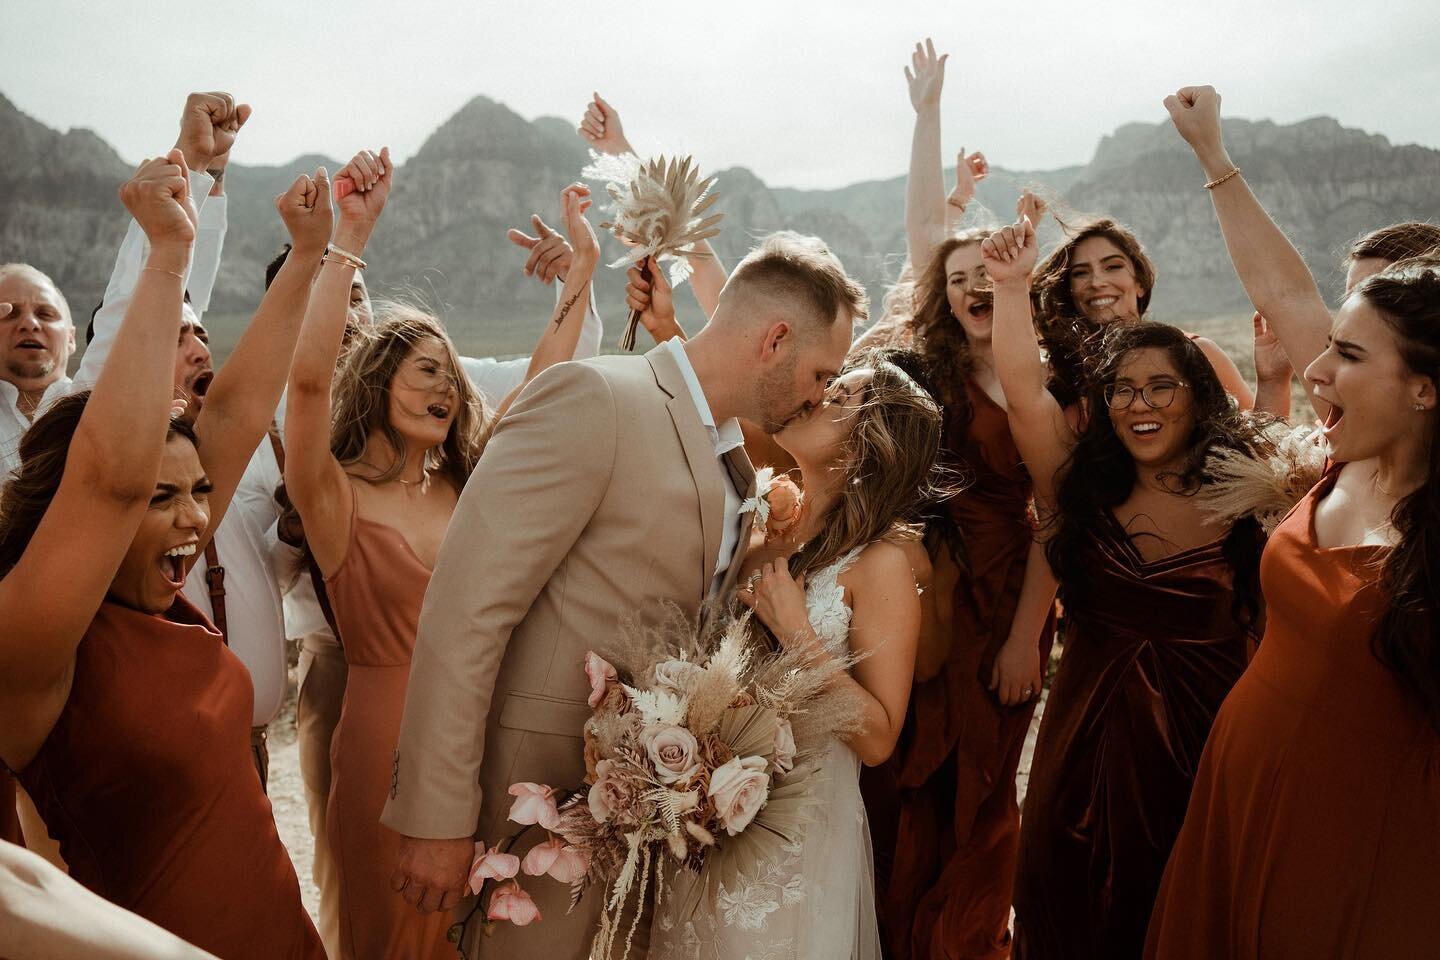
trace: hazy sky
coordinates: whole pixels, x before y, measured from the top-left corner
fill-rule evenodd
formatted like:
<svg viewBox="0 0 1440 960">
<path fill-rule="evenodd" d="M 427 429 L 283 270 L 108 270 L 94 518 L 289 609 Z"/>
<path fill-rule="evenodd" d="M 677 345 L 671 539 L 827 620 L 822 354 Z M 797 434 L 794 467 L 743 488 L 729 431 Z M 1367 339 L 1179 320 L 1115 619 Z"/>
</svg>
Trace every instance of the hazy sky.
<svg viewBox="0 0 1440 960">
<path fill-rule="evenodd" d="M 512 0 L 144 2 L 133 0 L 0 0 L 6 51 L 0 62 L 0 92 L 51 128 L 92 127 L 132 162 L 169 147 L 186 91 L 225 88 L 256 108 L 237 150 L 237 162 L 280 163 L 316 150 L 338 157 L 385 142 L 403 160 L 470 97 L 486 93 L 528 118 L 549 114 L 576 121 L 592 88 L 618 106 L 637 149 L 693 151 L 708 170 L 744 164 L 773 185 L 816 187 L 898 175 L 906 168 L 912 119 L 902 74 L 912 42 L 929 34 L 950 56 L 943 109 L 945 151 L 980 148 L 997 165 L 1032 170 L 1085 162 L 1099 137 L 1124 122 L 1163 120 L 1162 97 L 1187 82 L 1210 82 L 1222 91 L 1226 114 L 1288 122 L 1323 113 L 1395 141 L 1440 146 L 1440 4 L 1426 0 L 1366 4 L 1336 0 L 1212 0 L 1180 4 L 1109 0 L 979 3 L 962 0 L 734 0 L 711 2 L 585 4 Z"/>
</svg>

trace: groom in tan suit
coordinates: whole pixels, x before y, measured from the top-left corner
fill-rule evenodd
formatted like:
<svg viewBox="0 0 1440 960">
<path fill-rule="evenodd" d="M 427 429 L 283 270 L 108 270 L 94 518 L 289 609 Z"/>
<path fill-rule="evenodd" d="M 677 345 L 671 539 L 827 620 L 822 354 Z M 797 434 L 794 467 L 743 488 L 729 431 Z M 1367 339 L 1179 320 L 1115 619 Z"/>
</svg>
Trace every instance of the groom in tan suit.
<svg viewBox="0 0 1440 960">
<path fill-rule="evenodd" d="M 667 601 L 694 615 L 707 596 L 731 594 L 750 529 L 738 511 L 742 500 L 753 495 L 754 472 L 744 454 L 737 417 L 757 421 L 770 433 L 820 402 L 825 385 L 842 367 L 856 320 L 865 314 L 865 294 L 817 239 L 776 233 L 736 266 L 709 324 L 691 340 L 664 342 L 642 357 L 604 357 L 552 366 L 526 387 L 499 425 L 463 493 L 437 561 L 420 620 L 391 792 L 382 822 L 405 836 L 392 886 L 423 912 L 452 907 L 464 892 L 475 837 L 492 844 L 523 830 L 508 820 L 510 784 L 527 780 L 565 790 L 580 788 L 585 771 L 581 732 L 588 715 L 584 654 L 613 640 L 627 617 L 653 622 Z M 553 960 L 587 957 L 602 897 L 594 887 L 567 916 L 568 888 L 547 877 L 523 878 L 544 919 L 530 928 L 499 924 L 491 937 L 467 936 L 468 956 L 490 958 L 533 956 Z M 532 826 L 510 850 L 521 855 L 546 835 Z M 661 315 L 671 309 L 660 288 L 650 309 Z"/>
</svg>

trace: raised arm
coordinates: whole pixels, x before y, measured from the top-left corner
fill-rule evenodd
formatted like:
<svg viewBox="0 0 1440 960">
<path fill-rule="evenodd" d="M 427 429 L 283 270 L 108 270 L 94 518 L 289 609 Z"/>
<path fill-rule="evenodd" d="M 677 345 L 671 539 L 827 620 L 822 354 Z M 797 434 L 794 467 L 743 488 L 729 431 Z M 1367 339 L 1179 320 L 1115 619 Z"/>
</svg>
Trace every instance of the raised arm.
<svg viewBox="0 0 1440 960">
<path fill-rule="evenodd" d="M 589 188 L 578 182 L 563 189 L 561 196 L 562 212 L 573 255 L 557 304 L 532 354 L 523 380 L 500 405 L 495 417 L 503 416 L 522 387 L 547 367 L 574 359 L 582 325 L 592 294 L 592 278 L 599 259 L 599 243 L 583 212 L 591 205 Z"/>
<path fill-rule="evenodd" d="M 1253 356 L 1257 382 L 1254 408 L 1282 419 L 1290 419 L 1292 405 L 1291 386 L 1294 371 L 1278 338 L 1262 315 L 1256 311 L 1253 316 L 1254 337 Z"/>
<path fill-rule="evenodd" d="M 285 417 L 286 459 L 284 474 L 286 490 L 303 521 L 307 543 L 321 571 L 327 575 L 337 570 L 345 555 L 353 505 L 345 472 L 331 452 L 331 390 L 343 341 L 350 293 L 356 268 L 352 258 L 360 259 L 388 197 L 394 172 L 386 148 L 378 154 L 362 150 L 335 178 L 340 210 L 332 244 L 335 252 L 326 254 L 313 285 L 290 369 Z M 328 211 L 328 192 L 322 202 Z"/>
<path fill-rule="evenodd" d="M 981 244 L 982 258 L 994 286 L 992 342 L 996 369 L 1007 403 L 1011 430 L 1034 484 L 1037 498 L 1050 502 L 1057 484 L 1056 475 L 1068 458 L 1075 441 L 1075 432 L 1060 405 L 1046 387 L 1047 375 L 1033 321 L 1029 280 L 1039 252 L 1034 229 L 1028 218 L 993 234 Z"/>
<path fill-rule="evenodd" d="M 328 176 L 323 168 L 317 168 L 314 178 L 302 175 L 274 202 L 290 236 L 292 251 L 266 292 L 246 331 L 206 393 L 196 424 L 200 459 L 213 486 L 210 496 L 211 520 L 202 539 L 202 546 L 214 533 L 243 474 L 275 414 L 285 384 L 308 301 L 332 222 Z M 198 550 L 189 565 L 202 556 Z"/>
<path fill-rule="evenodd" d="M 1185 87 L 1163 101 L 1178 132 L 1192 148 L 1208 181 L 1215 184 L 1209 191 L 1232 262 L 1251 302 L 1273 327 L 1295 369 L 1302 370 L 1327 347 L 1332 318 L 1312 274 L 1293 245 L 1260 204 L 1239 172 L 1216 184 L 1236 169 L 1225 147 L 1220 124 L 1220 97 L 1211 86 Z M 1320 416 L 1329 412 L 1316 407 Z"/>
<path fill-rule="evenodd" d="M 941 156 L 940 104 L 947 54 L 937 56 L 932 41 L 927 38 L 924 44 L 917 43 L 911 57 L 911 65 L 904 70 L 912 106 L 916 114 L 906 192 L 906 230 L 908 258 L 917 271 L 923 270 L 936 246 L 943 241 L 946 228 L 946 207 Z"/>
<path fill-rule="evenodd" d="M 187 286 L 192 310 L 201 320 L 208 309 L 221 259 L 228 223 L 228 208 L 224 180 L 234 142 L 252 111 L 248 104 L 237 104 L 233 116 L 221 122 L 221 139 L 210 146 L 217 151 L 204 165 L 192 169 L 203 169 L 213 180 L 207 199 L 200 205 L 192 270 Z M 186 161 L 201 163 L 205 156 L 192 150 Z"/>
<path fill-rule="evenodd" d="M 144 162 L 120 191 L 121 199 L 149 238 L 149 250 L 110 357 L 68 442 L 61 481 L 13 568 L 0 575 L 0 750 L 11 769 L 23 769 L 39 748 L 65 703 L 63 695 L 77 646 L 105 596 L 152 497 L 168 429 L 175 344 L 179 333 L 184 277 L 196 231 L 183 158 L 176 149 L 168 157 Z M 18 513 L 4 530 L 6 538 L 26 535 Z M 31 483 L 24 464 L 15 485 Z"/>
</svg>

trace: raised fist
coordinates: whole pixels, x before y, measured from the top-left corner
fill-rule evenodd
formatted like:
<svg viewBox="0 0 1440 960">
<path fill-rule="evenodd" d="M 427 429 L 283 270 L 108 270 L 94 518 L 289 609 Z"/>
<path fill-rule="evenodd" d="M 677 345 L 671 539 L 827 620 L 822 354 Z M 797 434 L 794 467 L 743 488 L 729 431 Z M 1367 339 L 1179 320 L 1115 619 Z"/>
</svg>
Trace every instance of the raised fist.
<svg viewBox="0 0 1440 960">
<path fill-rule="evenodd" d="M 932 40 L 927 38 L 923 44 L 917 43 L 913 52 L 911 66 L 904 69 L 912 105 L 917 112 L 927 108 L 938 108 L 944 79 L 944 66 L 949 54 L 937 56 Z"/>
<path fill-rule="evenodd" d="M 232 96 L 223 92 L 190 93 L 187 98 L 181 119 L 180 130 L 176 145 L 183 153 L 187 166 L 193 170 L 206 170 L 212 167 L 217 157 L 227 159 L 239 129 L 250 116 L 251 108 L 243 104 L 237 106 Z"/>
<path fill-rule="evenodd" d="M 378 153 L 362 149 L 337 175 L 334 184 L 334 193 L 339 206 L 341 221 L 353 225 L 373 226 L 383 210 L 391 188 L 393 168 L 387 146 Z"/>
<path fill-rule="evenodd" d="M 997 283 L 1027 278 L 1033 270 L 1038 257 L 1038 245 L 1033 224 L 1026 218 L 991 234 L 981 245 L 982 260 L 991 279 Z"/>
<path fill-rule="evenodd" d="M 1017 221 L 1028 219 L 1032 225 L 1038 226 L 1048 210 L 1047 200 L 1028 189 L 1025 189 L 1017 202 Z"/>
<path fill-rule="evenodd" d="M 285 193 L 276 198 L 276 207 L 296 249 L 314 251 L 322 249 L 330 239 L 333 221 L 333 215 L 330 199 L 330 183 L 327 171 L 322 166 L 317 168 L 313 177 L 301 174 Z"/>
<path fill-rule="evenodd" d="M 635 152 L 625 135 L 618 111 L 601 98 L 598 93 L 594 93 L 592 101 L 587 104 L 586 111 L 577 129 L 580 136 L 584 139 L 598 152 L 611 155 Z"/>
<path fill-rule="evenodd" d="M 1220 97 L 1212 86 L 1188 86 L 1180 89 L 1177 93 L 1165 98 L 1164 104 L 1176 129 L 1197 153 L 1220 146 L 1222 142 L 1220 119 Z"/>
<path fill-rule="evenodd" d="M 191 245 L 195 237 L 196 212 L 190 199 L 186 160 L 179 148 L 174 148 L 166 157 L 147 160 L 141 163 L 130 180 L 120 186 L 120 199 L 140 226 L 153 247 L 169 244 Z"/>
</svg>

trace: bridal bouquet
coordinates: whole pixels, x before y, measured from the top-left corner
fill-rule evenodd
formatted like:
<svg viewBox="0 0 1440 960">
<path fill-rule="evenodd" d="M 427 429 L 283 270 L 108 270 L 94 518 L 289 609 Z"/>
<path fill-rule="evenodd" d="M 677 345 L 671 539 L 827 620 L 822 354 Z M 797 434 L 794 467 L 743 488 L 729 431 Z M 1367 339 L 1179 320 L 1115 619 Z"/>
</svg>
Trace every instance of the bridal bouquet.
<svg viewBox="0 0 1440 960">
<path fill-rule="evenodd" d="M 704 215 L 719 197 L 712 190 L 714 177 L 702 179 L 692 157 L 660 157 L 643 162 L 633 154 L 604 155 L 591 151 L 592 162 L 582 171 L 583 178 L 603 182 L 610 201 L 604 208 L 609 218 L 600 224 L 632 249 L 610 266 L 614 267 L 643 262 L 650 256 L 669 262 L 668 279 L 673 286 L 682 282 L 691 272 L 688 256 L 695 252 L 695 244 L 718 234 L 722 214 Z M 622 349 L 633 350 L 640 313 L 632 309 L 621 342 Z"/>
<path fill-rule="evenodd" d="M 571 884 L 571 907 L 592 883 L 605 890 L 602 920 L 591 957 L 610 958 L 627 904 L 634 908 L 620 957 L 627 955 L 644 900 L 652 888 L 657 907 L 672 895 L 660 871 L 667 864 L 696 874 L 685 909 L 693 910 L 704 897 L 780 862 L 786 846 L 799 843 L 814 802 L 814 765 L 831 738 L 859 728 L 860 705 L 832 689 L 831 679 L 849 664 L 841 658 L 814 661 L 807 651 L 774 650 L 750 631 L 748 614 L 730 621 L 713 641 L 678 619 L 627 644 L 633 648 L 612 659 L 634 661 L 630 669 L 618 668 L 592 652 L 585 661 L 593 713 L 584 726 L 585 785 L 561 800 L 548 785 L 515 784 L 511 820 L 544 826 L 553 836 L 527 853 L 525 861 L 478 843 L 472 885 L 477 893 L 485 880 L 497 880 L 486 916 L 526 924 L 539 915 L 515 878 L 518 871 Z"/>
</svg>

